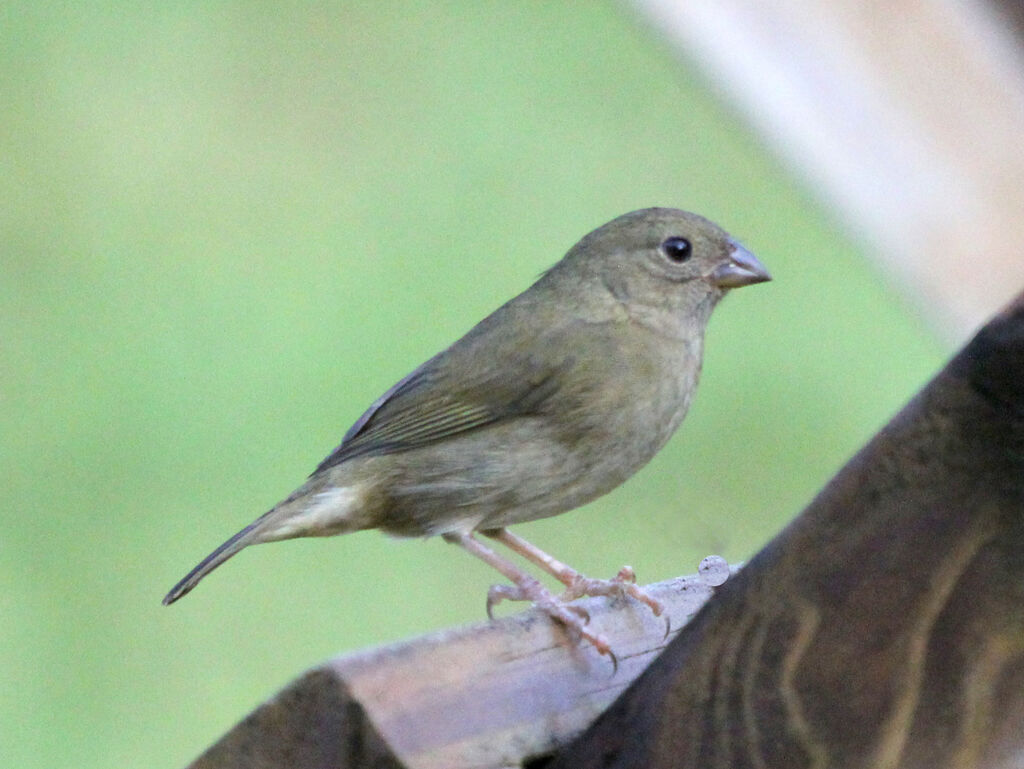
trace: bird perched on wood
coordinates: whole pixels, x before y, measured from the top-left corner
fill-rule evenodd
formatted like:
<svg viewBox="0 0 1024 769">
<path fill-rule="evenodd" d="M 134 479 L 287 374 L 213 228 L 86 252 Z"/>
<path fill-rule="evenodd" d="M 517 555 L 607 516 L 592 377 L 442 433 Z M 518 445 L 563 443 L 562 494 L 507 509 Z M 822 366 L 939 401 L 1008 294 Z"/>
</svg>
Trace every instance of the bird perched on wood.
<svg viewBox="0 0 1024 769">
<path fill-rule="evenodd" d="M 712 310 L 729 289 L 771 280 L 759 261 L 714 223 L 694 214 L 667 208 L 650 208 L 624 214 L 587 235 L 527 289 L 384 393 L 351 427 L 340 444 L 296 491 L 212 552 L 168 593 L 163 604 L 170 604 L 194 588 L 205 575 L 248 545 L 305 536 L 325 536 L 377 528 L 388 534 L 407 537 L 440 535 L 498 569 L 513 585 L 491 587 L 487 608 L 500 599 L 529 600 L 607 653 L 608 647 L 565 602 L 579 596 L 625 592 L 660 612 L 660 606 L 637 588 L 628 566 L 613 580 L 588 579 L 507 530 L 510 525 L 564 513 L 611 491 L 648 462 L 676 430 L 686 414 L 700 374 L 705 330 Z M 565 583 L 567 592 L 556 598 L 535 579 L 473 536 L 477 532 L 499 541 Z"/>
</svg>

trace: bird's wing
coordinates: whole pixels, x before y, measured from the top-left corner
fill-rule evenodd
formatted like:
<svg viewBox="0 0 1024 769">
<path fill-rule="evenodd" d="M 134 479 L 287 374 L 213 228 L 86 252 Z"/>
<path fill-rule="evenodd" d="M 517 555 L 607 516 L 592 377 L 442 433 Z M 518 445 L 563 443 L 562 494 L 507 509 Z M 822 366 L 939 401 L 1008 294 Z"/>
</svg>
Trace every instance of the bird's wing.
<svg viewBox="0 0 1024 769">
<path fill-rule="evenodd" d="M 438 356 L 422 365 L 387 391 L 358 419 L 345 435 L 342 442 L 317 468 L 316 473 L 358 456 L 396 453 L 438 442 L 459 434 L 515 417 L 533 413 L 558 389 L 559 372 L 572 365 L 573 359 L 568 355 L 554 361 L 534 357 L 504 358 L 500 370 L 486 370 L 460 367 L 458 379 L 451 372 L 451 360 Z"/>
</svg>

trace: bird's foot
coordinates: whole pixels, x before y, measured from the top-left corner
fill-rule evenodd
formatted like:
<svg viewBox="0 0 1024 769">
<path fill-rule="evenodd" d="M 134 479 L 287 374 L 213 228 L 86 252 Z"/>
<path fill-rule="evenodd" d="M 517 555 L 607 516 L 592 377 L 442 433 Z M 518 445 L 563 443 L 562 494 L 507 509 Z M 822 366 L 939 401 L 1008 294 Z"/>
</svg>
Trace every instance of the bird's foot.
<svg viewBox="0 0 1024 769">
<path fill-rule="evenodd" d="M 655 616 L 661 616 L 664 610 L 663 605 L 636 585 L 636 575 L 631 566 L 623 566 L 614 578 L 605 580 L 586 577 L 578 573 L 574 573 L 571 582 L 567 581 L 567 590 L 560 596 L 563 601 L 573 600 L 583 596 L 610 596 L 627 595 L 648 606 Z"/>
<path fill-rule="evenodd" d="M 598 652 L 611 658 L 615 671 L 619 664 L 607 641 L 602 637 L 587 630 L 585 626 L 589 619 L 588 613 L 581 608 L 567 605 L 549 591 L 537 580 L 513 564 L 498 555 L 468 534 L 448 533 L 443 536 L 448 541 L 461 547 L 498 570 L 514 584 L 492 586 L 489 590 L 487 600 L 487 613 L 493 620 L 493 606 L 503 600 L 523 600 L 531 602 L 565 627 L 570 633 L 586 640 L 593 645 Z"/>
<path fill-rule="evenodd" d="M 608 643 L 603 637 L 586 629 L 586 624 L 590 621 L 589 613 L 581 607 L 569 605 L 562 599 L 553 595 L 538 582 L 532 579 L 521 581 L 514 585 L 494 585 L 489 588 L 487 599 L 487 613 L 493 620 L 493 607 L 502 600 L 529 601 L 537 608 L 543 611 L 566 628 L 570 633 L 586 640 L 601 654 L 609 656 L 617 667 L 617 660 Z"/>
<path fill-rule="evenodd" d="M 504 528 L 484 531 L 487 536 L 501 542 L 512 550 L 538 566 L 564 584 L 567 588 L 561 596 L 562 601 L 570 601 L 586 595 L 593 596 L 606 596 L 627 595 L 648 606 L 656 616 L 661 616 L 664 610 L 662 604 L 648 595 L 636 585 L 636 575 L 631 566 L 623 566 L 612 580 L 595 579 L 586 577 L 564 563 L 554 558 L 522 538 Z"/>
</svg>

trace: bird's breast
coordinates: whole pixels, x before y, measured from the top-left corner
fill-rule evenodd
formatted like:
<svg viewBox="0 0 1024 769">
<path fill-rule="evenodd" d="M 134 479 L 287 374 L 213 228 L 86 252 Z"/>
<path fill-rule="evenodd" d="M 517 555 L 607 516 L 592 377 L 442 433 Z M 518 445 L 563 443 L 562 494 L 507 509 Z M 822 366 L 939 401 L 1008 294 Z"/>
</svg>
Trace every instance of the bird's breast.
<svg viewBox="0 0 1024 769">
<path fill-rule="evenodd" d="M 579 420 L 585 426 L 582 438 L 578 443 L 581 464 L 589 468 L 595 485 L 605 491 L 621 483 L 643 466 L 662 448 L 684 419 L 699 378 L 701 358 L 700 340 L 667 345 L 663 340 L 641 339 L 629 349 L 617 351 L 619 359 L 608 362 L 608 384 L 595 397 L 590 407 L 582 406 Z"/>
</svg>

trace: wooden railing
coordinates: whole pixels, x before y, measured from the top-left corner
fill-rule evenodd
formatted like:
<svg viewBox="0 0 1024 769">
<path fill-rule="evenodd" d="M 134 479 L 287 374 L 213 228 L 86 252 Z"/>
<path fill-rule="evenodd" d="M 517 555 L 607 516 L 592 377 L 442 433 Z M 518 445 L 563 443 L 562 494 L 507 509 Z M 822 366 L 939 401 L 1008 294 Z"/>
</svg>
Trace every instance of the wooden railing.
<svg viewBox="0 0 1024 769">
<path fill-rule="evenodd" d="M 305 675 L 257 710 L 197 760 L 194 767 L 399 768 L 690 769 L 840 767 L 844 769 L 1020 769 L 1024 764 L 1024 294 L 986 326 L 827 486 L 801 515 L 726 583 L 714 589 L 699 578 L 683 578 L 649 587 L 668 608 L 670 627 L 637 603 L 600 598 L 584 602 L 594 628 L 611 641 L 618 664 L 567 637 L 547 616 L 533 612 L 339 658 Z"/>
</svg>

